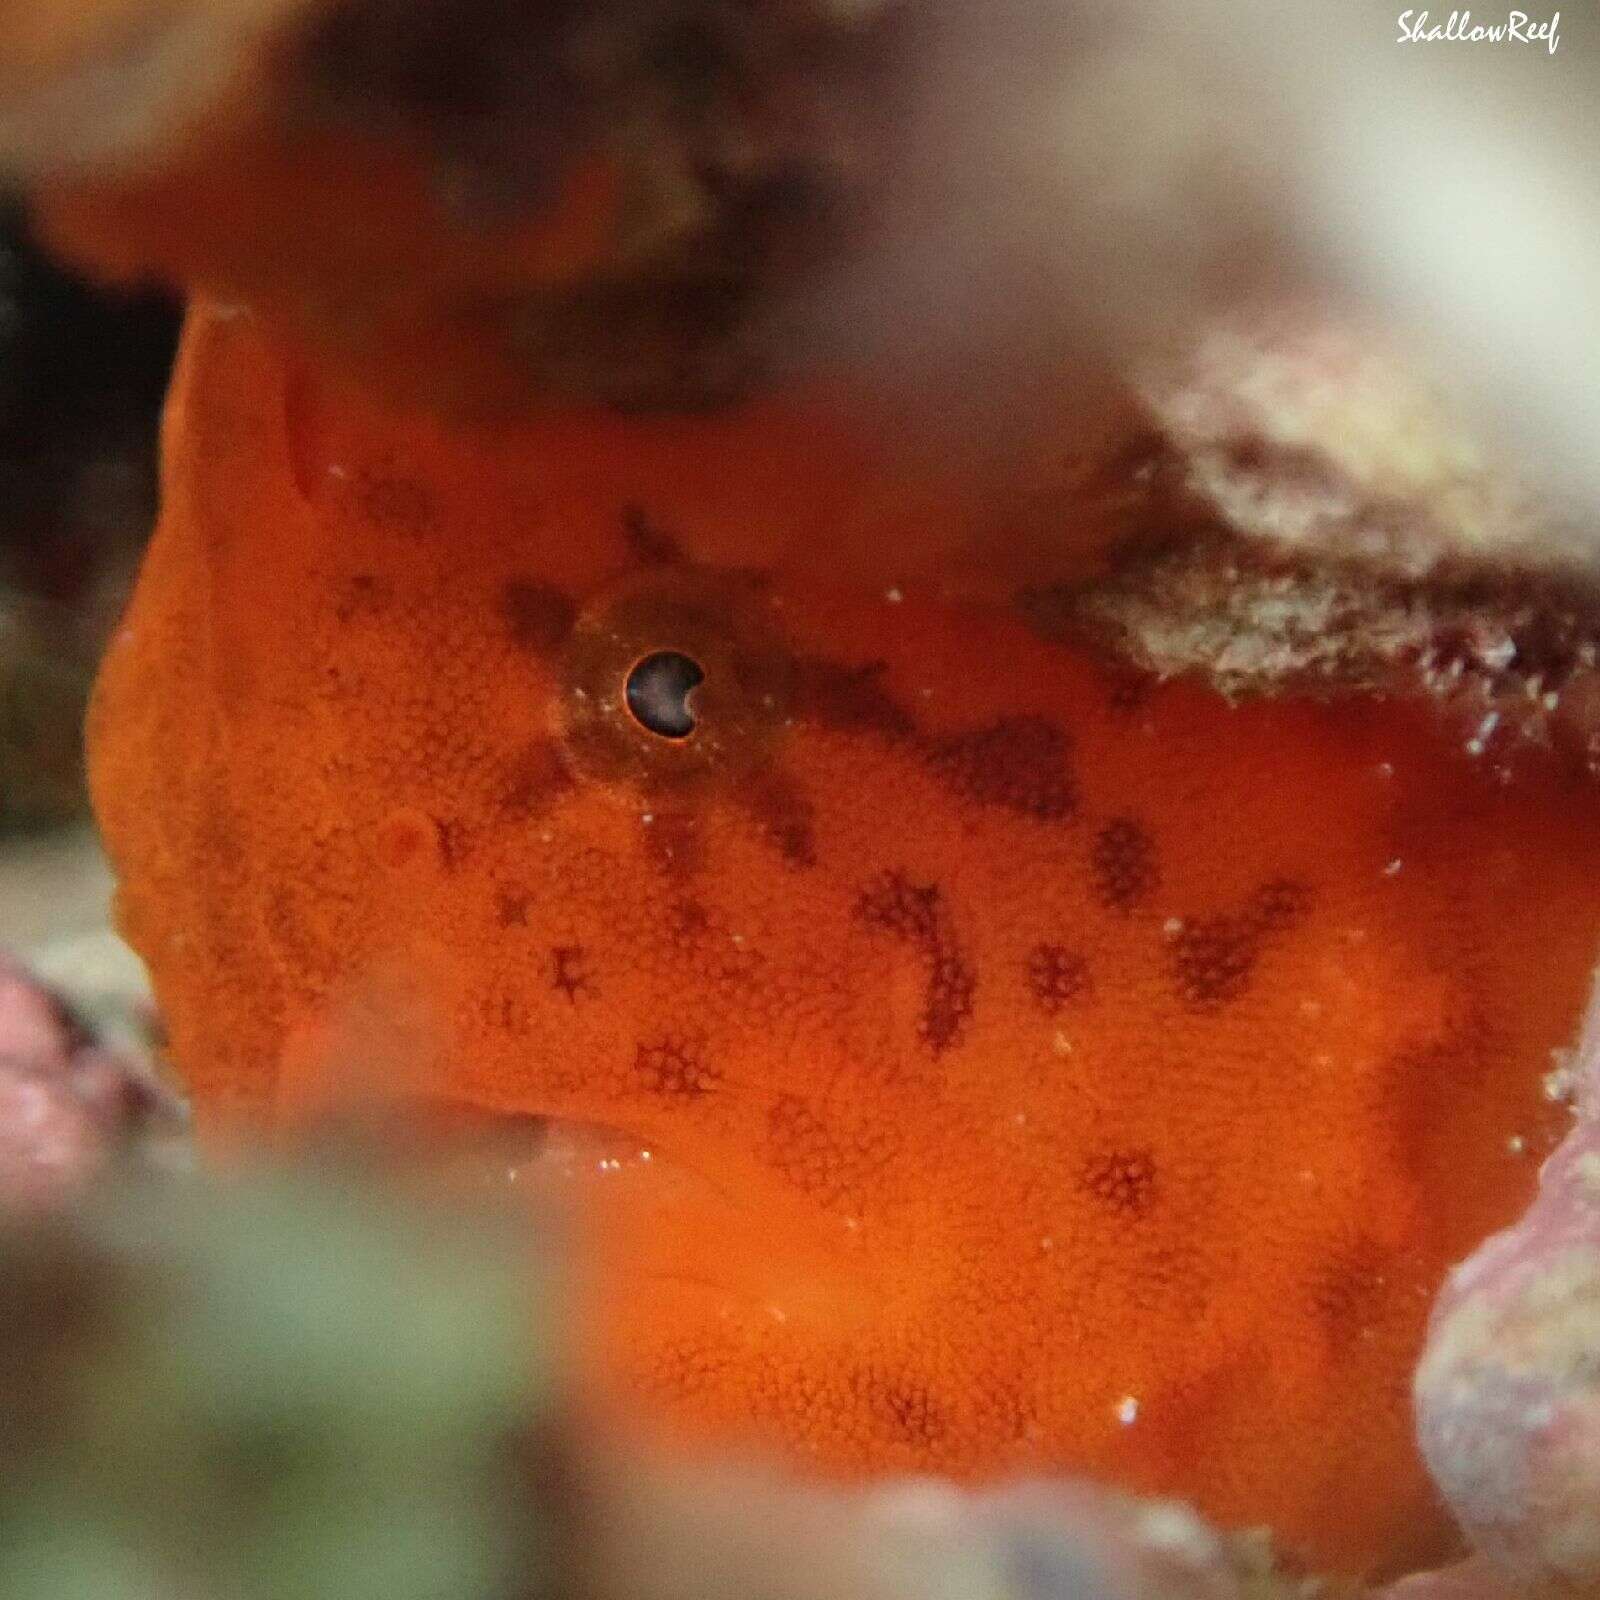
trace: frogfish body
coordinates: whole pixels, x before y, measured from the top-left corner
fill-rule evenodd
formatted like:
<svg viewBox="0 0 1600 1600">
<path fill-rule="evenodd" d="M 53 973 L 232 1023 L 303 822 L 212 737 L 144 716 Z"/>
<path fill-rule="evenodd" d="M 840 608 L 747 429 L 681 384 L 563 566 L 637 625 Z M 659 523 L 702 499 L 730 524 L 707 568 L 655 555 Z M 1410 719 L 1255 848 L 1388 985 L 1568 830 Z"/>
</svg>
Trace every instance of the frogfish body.
<svg viewBox="0 0 1600 1600">
<path fill-rule="evenodd" d="M 246 316 L 196 311 L 167 421 L 165 511 L 134 601 L 105 664 L 92 720 L 92 777 L 127 932 L 148 962 L 203 1129 L 217 1135 L 297 1117 L 339 1071 L 477 1110 L 609 1130 L 615 1211 L 593 1309 L 599 1380 L 685 1438 L 755 1441 L 829 1473 L 1075 1471 L 1190 1498 L 1225 1524 L 1268 1523 L 1305 1560 L 1355 1573 L 1394 1570 L 1449 1541 L 1413 1444 L 1408 1389 L 1429 1302 L 1447 1267 L 1525 1203 L 1557 1124 L 1540 1082 L 1578 1017 L 1600 927 L 1600 819 L 1593 789 L 1553 772 L 1502 777 L 1446 740 L 1420 705 L 1288 699 L 1231 704 L 1197 683 L 1143 683 L 1079 645 L 1039 637 L 1016 608 L 952 598 L 929 569 L 899 587 L 846 581 L 838 531 L 936 546 L 889 468 L 806 412 L 765 402 L 700 420 L 561 413 L 499 431 L 456 429 L 333 392 Z"/>
</svg>

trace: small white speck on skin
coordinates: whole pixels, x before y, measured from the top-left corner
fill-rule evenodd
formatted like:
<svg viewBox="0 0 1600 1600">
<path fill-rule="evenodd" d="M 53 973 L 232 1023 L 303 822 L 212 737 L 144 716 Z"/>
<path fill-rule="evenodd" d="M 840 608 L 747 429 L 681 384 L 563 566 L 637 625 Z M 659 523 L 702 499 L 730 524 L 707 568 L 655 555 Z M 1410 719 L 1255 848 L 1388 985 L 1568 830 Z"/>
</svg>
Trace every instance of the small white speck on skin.
<svg viewBox="0 0 1600 1600">
<path fill-rule="evenodd" d="M 1125 1395 L 1119 1399 L 1115 1408 L 1117 1419 L 1124 1426 L 1130 1426 L 1137 1420 L 1140 1408 L 1138 1398 L 1132 1395 Z"/>
<path fill-rule="evenodd" d="M 848 1217 L 844 1219 L 844 1227 L 849 1231 L 858 1231 L 861 1225 L 859 1217 Z"/>
<path fill-rule="evenodd" d="M 897 587 L 891 587 L 885 591 L 884 599 L 891 604 L 898 604 L 902 602 L 904 598 L 902 590 Z"/>
<path fill-rule="evenodd" d="M 1026 1126 L 1028 1119 L 1026 1112 L 1018 1112 L 1013 1115 L 1012 1120 L 1015 1125 L 1019 1127 Z"/>
<path fill-rule="evenodd" d="M 1542 697 L 1542 705 L 1547 712 L 1555 712 L 1560 706 L 1560 695 L 1555 691 L 1548 691 Z"/>
<path fill-rule="evenodd" d="M 788 1314 L 779 1306 L 775 1304 L 769 1304 L 766 1309 L 770 1317 L 779 1324 L 785 1324 L 788 1320 Z"/>
<path fill-rule="evenodd" d="M 652 825 L 655 819 L 653 813 L 647 812 L 641 814 L 641 822 L 645 825 Z"/>
<path fill-rule="evenodd" d="M 1377 764 L 1376 770 L 1379 776 L 1385 779 L 1393 779 L 1395 772 L 1394 764 L 1384 761 Z"/>
<path fill-rule="evenodd" d="M 1555 1066 L 1542 1080 L 1543 1092 L 1546 1099 L 1553 1103 L 1569 1102 L 1574 1097 L 1578 1084 L 1578 1075 L 1570 1052 L 1564 1049 L 1557 1049 L 1550 1054 Z"/>
<path fill-rule="evenodd" d="M 746 942 L 746 937 L 738 933 L 734 933 L 730 935 L 731 942 L 736 946 L 742 947 Z"/>
<path fill-rule="evenodd" d="M 1069 1056 L 1074 1052 L 1072 1043 L 1065 1033 L 1058 1030 L 1054 1035 L 1052 1042 L 1052 1050 L 1059 1056 Z"/>
<path fill-rule="evenodd" d="M 648 1162 L 653 1159 L 653 1152 L 647 1148 L 639 1150 L 639 1158 L 641 1162 Z"/>
<path fill-rule="evenodd" d="M 1402 869 L 1403 863 L 1402 858 L 1396 857 L 1389 861 L 1382 869 L 1382 874 L 1387 877 L 1395 877 Z"/>
<path fill-rule="evenodd" d="M 1521 1156 L 1526 1151 L 1526 1139 L 1519 1134 L 1513 1134 L 1506 1140 L 1506 1148 L 1508 1153 L 1513 1156 Z"/>
<path fill-rule="evenodd" d="M 1315 1018 L 1321 1016 L 1323 1009 L 1322 1002 L 1308 998 L 1301 1001 L 1299 1005 L 1300 1014 L 1309 1018 Z"/>
<path fill-rule="evenodd" d="M 327 469 L 328 476 L 340 480 L 344 480 L 348 479 L 349 475 L 348 469 L 341 465 L 330 465 Z"/>
<path fill-rule="evenodd" d="M 1183 918 L 1171 917 L 1166 920 L 1163 925 L 1163 934 L 1169 938 L 1174 937 L 1183 931 L 1184 923 Z"/>
<path fill-rule="evenodd" d="M 1048 1253 L 1052 1251 L 1054 1247 L 1053 1237 L 1049 1236 L 1042 1236 L 1039 1242 L 1039 1247 L 1041 1252 Z"/>
<path fill-rule="evenodd" d="M 1485 715 L 1472 736 L 1467 742 L 1465 747 L 1468 754 L 1475 757 L 1482 755 L 1500 720 L 1500 713 L 1492 711 Z"/>
<path fill-rule="evenodd" d="M 541 831 L 539 837 L 541 843 L 548 844 L 552 842 L 553 838 L 552 832 L 547 831 Z"/>
</svg>

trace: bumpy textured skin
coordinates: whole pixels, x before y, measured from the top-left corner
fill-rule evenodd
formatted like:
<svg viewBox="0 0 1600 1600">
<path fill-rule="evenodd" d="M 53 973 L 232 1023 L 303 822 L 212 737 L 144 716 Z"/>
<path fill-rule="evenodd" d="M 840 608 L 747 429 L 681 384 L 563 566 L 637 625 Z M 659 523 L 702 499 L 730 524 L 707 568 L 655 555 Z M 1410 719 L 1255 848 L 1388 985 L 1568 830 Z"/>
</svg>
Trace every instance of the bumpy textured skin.
<svg viewBox="0 0 1600 1600">
<path fill-rule="evenodd" d="M 1197 686 L 1144 684 L 1029 630 L 1018 611 L 952 602 L 926 580 L 899 591 L 845 584 L 819 548 L 938 548 L 927 500 L 816 414 L 766 404 L 695 421 L 568 414 L 500 435 L 459 435 L 330 394 L 244 319 L 201 310 L 192 326 L 168 422 L 166 511 L 134 603 L 106 662 L 91 726 L 94 796 L 119 873 L 122 923 L 148 961 L 203 1124 L 216 1135 L 297 1115 L 343 1079 L 614 1130 L 601 1174 L 617 1198 L 596 1341 L 617 1387 L 688 1435 L 773 1440 L 830 1471 L 1086 1469 L 1133 1488 L 1182 1492 L 1224 1523 L 1267 1521 L 1304 1557 L 1348 1570 L 1395 1570 L 1449 1543 L 1412 1441 L 1407 1391 L 1430 1298 L 1448 1266 L 1525 1203 L 1555 1126 L 1539 1080 L 1576 1021 L 1595 946 L 1600 839 L 1592 790 L 1530 773 L 1503 784 L 1400 703 L 1227 703 Z M 631 664 L 655 649 L 681 649 L 704 667 L 690 738 L 664 741 L 631 720 L 622 691 Z"/>
</svg>

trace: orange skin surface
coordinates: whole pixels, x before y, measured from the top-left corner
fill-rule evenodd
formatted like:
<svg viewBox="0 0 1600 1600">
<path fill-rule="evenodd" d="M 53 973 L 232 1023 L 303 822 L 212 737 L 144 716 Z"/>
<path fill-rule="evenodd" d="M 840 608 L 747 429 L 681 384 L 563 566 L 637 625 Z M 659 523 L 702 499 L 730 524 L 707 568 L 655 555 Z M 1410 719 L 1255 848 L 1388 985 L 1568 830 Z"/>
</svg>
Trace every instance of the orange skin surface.
<svg viewBox="0 0 1600 1600">
<path fill-rule="evenodd" d="M 618 1153 L 595 1178 L 615 1199 L 593 1298 L 595 1364 L 608 1390 L 686 1438 L 763 1441 L 830 1472 L 1078 1470 L 1191 1499 L 1226 1524 L 1266 1522 L 1304 1559 L 1352 1572 L 1397 1570 L 1450 1542 L 1413 1446 L 1408 1389 L 1428 1305 L 1448 1265 L 1524 1205 L 1559 1119 L 1540 1082 L 1577 1020 L 1600 926 L 1600 832 L 1592 790 L 1537 771 L 1504 783 L 1401 703 L 1226 702 L 1194 684 L 1147 685 L 1028 629 L 1014 610 L 850 583 L 805 555 L 851 516 L 892 538 L 902 492 L 816 418 L 759 408 L 696 421 L 569 415 L 476 436 L 331 396 L 244 318 L 199 312 L 168 416 L 165 513 L 132 607 L 107 659 L 90 727 L 95 801 L 119 874 L 122 924 L 148 962 L 204 1129 L 217 1137 L 303 1115 L 339 1073 L 484 1109 L 602 1125 Z M 688 738 L 661 738 L 630 716 L 622 689 L 635 662 L 679 649 L 703 668 Z"/>
</svg>

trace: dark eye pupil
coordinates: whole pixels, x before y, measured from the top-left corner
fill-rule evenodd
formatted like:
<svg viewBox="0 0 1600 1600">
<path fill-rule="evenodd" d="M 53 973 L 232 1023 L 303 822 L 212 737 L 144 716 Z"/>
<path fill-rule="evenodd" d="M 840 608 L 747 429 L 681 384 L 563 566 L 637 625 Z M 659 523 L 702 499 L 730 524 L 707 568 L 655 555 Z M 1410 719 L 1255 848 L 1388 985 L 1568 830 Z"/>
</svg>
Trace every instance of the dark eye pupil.
<svg viewBox="0 0 1600 1600">
<path fill-rule="evenodd" d="M 627 704 L 631 713 L 645 729 L 664 738 L 681 739 L 692 733 L 696 725 L 696 718 L 689 704 L 689 695 L 704 679 L 704 673 L 698 663 L 680 652 L 668 650 L 655 652 L 641 659 L 630 671 L 625 688 Z"/>
</svg>

